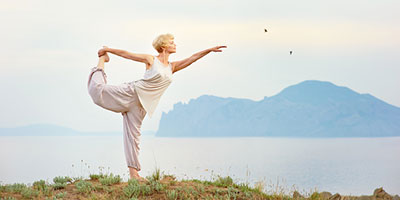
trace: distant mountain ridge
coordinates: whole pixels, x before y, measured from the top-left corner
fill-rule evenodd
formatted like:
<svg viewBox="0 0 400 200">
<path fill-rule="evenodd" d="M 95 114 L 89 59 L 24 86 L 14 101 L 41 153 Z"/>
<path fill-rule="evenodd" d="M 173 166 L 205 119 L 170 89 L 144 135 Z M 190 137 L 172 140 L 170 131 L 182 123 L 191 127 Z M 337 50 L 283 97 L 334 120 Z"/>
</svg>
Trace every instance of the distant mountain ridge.
<svg viewBox="0 0 400 200">
<path fill-rule="evenodd" d="M 0 136 L 122 136 L 123 132 L 121 131 L 109 131 L 85 132 L 79 131 L 65 127 L 51 124 L 34 124 L 30 125 L 22 126 L 10 128 L 0 128 Z M 142 131 L 142 135 L 154 135 L 156 131 Z"/>
<path fill-rule="evenodd" d="M 208 137 L 241 136 L 266 136 L 289 137 L 375 137 L 400 136 L 400 108 L 391 105 L 368 94 L 360 94 L 346 87 L 337 86 L 329 82 L 313 80 L 308 80 L 286 88 L 277 95 L 258 101 L 234 98 L 224 98 L 208 95 L 204 95 L 191 100 L 187 104 L 177 103 L 170 112 L 162 114 L 160 124 L 156 136 L 163 137 Z"/>
</svg>

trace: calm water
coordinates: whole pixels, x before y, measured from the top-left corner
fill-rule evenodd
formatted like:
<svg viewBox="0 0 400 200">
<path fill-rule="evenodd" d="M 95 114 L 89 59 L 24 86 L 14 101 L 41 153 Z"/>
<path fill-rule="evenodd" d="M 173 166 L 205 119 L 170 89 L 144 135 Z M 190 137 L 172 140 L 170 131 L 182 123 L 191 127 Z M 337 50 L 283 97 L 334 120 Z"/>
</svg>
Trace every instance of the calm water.
<svg viewBox="0 0 400 200">
<path fill-rule="evenodd" d="M 266 192 L 277 191 L 277 187 L 289 192 L 294 188 L 305 194 L 315 190 L 352 195 L 371 194 L 375 188 L 382 187 L 390 194 L 400 194 L 400 137 L 384 138 L 306 139 L 280 138 L 159 138 L 151 136 L 142 136 L 140 160 L 142 164 L 141 176 L 146 176 L 151 174 L 156 166 L 166 173 L 176 175 L 178 179 L 195 178 L 205 180 L 211 180 L 218 175 L 225 176 L 230 175 L 236 183 L 247 182 L 251 185 L 259 181 L 264 181 Z M 115 136 L 111 137 L 6 137 L 2 136 L 0 140 L 0 180 L 1 184 L 12 183 L 30 183 L 42 179 L 50 181 L 56 176 L 87 177 L 90 173 L 109 172 L 121 175 L 126 182 L 128 175 L 122 145 L 122 137 Z"/>
</svg>

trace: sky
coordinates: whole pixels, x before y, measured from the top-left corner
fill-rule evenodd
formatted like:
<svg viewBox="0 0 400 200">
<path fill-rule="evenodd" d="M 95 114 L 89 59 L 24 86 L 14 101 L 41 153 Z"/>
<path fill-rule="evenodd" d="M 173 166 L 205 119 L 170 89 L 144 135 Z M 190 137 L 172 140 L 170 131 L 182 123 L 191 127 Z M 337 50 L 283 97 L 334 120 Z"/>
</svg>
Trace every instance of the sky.
<svg viewBox="0 0 400 200">
<path fill-rule="evenodd" d="M 244 1 L 212 0 L 192 1 L 179 0 L 165 1 L 130 1 L 122 0 L 110 1 L 8 0 L 0 0 L 0 45 L 0 127 L 13 127 L 39 123 L 61 125 L 81 131 L 122 131 L 122 115 L 102 109 L 93 103 L 87 91 L 87 81 L 90 69 L 97 65 L 97 52 L 103 45 L 136 53 L 158 55 L 151 45 L 154 38 L 161 34 L 173 33 L 178 52 L 169 56 L 170 62 L 183 59 L 205 49 L 220 45 L 229 47 L 220 52 L 213 52 L 173 75 L 173 81 L 162 97 L 153 118 L 145 117 L 141 130 L 157 130 L 162 113 L 168 113 L 175 103 L 189 101 L 205 94 L 226 97 L 244 98 L 259 101 L 265 97 L 274 96 L 286 87 L 308 80 L 328 81 L 340 86 L 345 86 L 359 93 L 368 93 L 392 105 L 400 107 L 400 59 L 398 51 L 400 46 L 400 1 L 392 0 L 369 1 L 355 0 L 319 1 L 315 0 L 291 1 L 250 0 Z M 110 61 L 105 67 L 109 84 L 115 85 L 140 79 L 144 76 L 145 65 L 110 54 Z"/>
</svg>

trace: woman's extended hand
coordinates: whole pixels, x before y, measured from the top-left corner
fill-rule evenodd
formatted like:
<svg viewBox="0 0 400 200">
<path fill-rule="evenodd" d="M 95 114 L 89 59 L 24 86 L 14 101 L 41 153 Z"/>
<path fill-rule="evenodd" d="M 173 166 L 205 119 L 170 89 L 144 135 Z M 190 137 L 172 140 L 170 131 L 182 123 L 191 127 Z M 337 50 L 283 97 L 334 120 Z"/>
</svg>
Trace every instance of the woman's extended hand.
<svg viewBox="0 0 400 200">
<path fill-rule="evenodd" d="M 213 48 L 210 48 L 210 51 L 213 52 L 221 52 L 223 51 L 219 49 L 222 48 L 227 48 L 227 46 L 217 46 Z"/>
<path fill-rule="evenodd" d="M 107 46 L 103 46 L 103 48 L 98 51 L 98 57 L 100 57 L 106 54 L 107 53 L 106 49 L 109 48 Z"/>
</svg>

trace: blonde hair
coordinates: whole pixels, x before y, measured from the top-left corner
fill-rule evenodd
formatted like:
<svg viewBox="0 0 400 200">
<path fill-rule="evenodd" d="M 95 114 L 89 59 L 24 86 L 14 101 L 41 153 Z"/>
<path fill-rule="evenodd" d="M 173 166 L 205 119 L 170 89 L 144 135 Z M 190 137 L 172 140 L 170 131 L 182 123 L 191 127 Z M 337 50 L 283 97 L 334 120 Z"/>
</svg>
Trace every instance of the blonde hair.
<svg viewBox="0 0 400 200">
<path fill-rule="evenodd" d="M 162 47 L 167 47 L 169 44 L 169 40 L 173 40 L 174 38 L 174 36 L 172 34 L 168 33 L 160 35 L 154 39 L 152 45 L 158 53 L 161 53 L 162 51 Z"/>
</svg>

